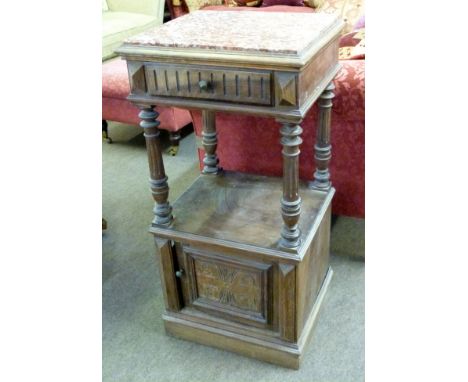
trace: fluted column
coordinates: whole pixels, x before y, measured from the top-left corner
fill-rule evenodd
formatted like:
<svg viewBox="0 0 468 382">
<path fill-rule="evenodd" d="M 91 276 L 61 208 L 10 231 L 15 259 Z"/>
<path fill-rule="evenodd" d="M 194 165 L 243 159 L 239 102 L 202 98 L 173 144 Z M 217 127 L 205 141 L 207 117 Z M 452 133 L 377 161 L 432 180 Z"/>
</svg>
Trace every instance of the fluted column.
<svg viewBox="0 0 468 382">
<path fill-rule="evenodd" d="M 301 199 L 299 195 L 299 157 L 300 151 L 299 147 L 302 142 L 300 135 L 302 133 L 302 129 L 299 124 L 287 122 L 282 122 L 282 126 L 280 130 L 281 136 L 281 143 L 283 147 L 282 153 L 283 157 L 283 195 L 281 199 L 281 211 L 284 224 L 281 233 L 280 246 L 285 248 L 294 249 L 300 245 L 300 238 L 301 234 L 298 225 L 301 209 Z"/>
<path fill-rule="evenodd" d="M 172 208 L 168 202 L 169 188 L 167 181 L 168 177 L 166 176 L 164 166 L 160 144 L 160 132 L 158 128 L 160 123 L 157 119 L 159 115 L 154 109 L 154 106 L 146 106 L 140 106 L 139 118 L 141 119 L 140 125 L 144 130 L 144 135 L 146 143 L 150 173 L 150 184 L 155 205 L 153 211 L 155 215 L 153 221 L 153 225 L 168 226 L 172 223 L 173 219 L 172 212 Z"/>
<path fill-rule="evenodd" d="M 313 188 L 321 190 L 329 190 L 331 186 L 329 168 L 328 168 L 331 157 L 330 130 L 331 118 L 332 99 L 335 97 L 333 91 L 335 88 L 331 81 L 318 99 L 318 108 L 319 106 L 318 119 L 317 136 L 315 146 L 315 158 L 316 170 L 314 174 L 314 179 L 311 185 Z"/>
<path fill-rule="evenodd" d="M 220 170 L 218 165 L 219 161 L 216 153 L 217 145 L 217 137 L 215 119 L 215 111 L 203 110 L 202 113 L 202 143 L 204 148 L 205 154 L 203 161 L 204 165 L 202 172 L 205 174 L 217 174 Z"/>
</svg>

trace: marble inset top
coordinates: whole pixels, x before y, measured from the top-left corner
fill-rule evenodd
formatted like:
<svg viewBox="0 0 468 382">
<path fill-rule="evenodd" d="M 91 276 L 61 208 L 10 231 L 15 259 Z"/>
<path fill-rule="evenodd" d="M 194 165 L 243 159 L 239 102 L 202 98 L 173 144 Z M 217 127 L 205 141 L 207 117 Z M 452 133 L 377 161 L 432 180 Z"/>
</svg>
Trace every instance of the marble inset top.
<svg viewBox="0 0 468 382">
<path fill-rule="evenodd" d="M 234 12 L 212 11 L 207 10 L 194 12 L 127 39 L 124 44 L 129 46 L 205 49 L 226 52 L 231 51 L 244 52 L 299 55 L 322 37 L 340 22 L 337 15 L 320 13 L 252 12 Z"/>
</svg>

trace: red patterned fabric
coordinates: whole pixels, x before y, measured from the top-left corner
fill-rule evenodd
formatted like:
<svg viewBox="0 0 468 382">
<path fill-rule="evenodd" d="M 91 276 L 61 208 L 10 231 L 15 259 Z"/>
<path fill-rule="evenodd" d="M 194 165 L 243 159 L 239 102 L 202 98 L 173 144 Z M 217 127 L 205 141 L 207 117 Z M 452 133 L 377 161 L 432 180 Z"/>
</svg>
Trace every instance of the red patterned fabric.
<svg viewBox="0 0 468 382">
<path fill-rule="evenodd" d="M 332 148 L 332 157 L 330 168 L 332 182 L 336 192 L 333 202 L 333 214 L 363 218 L 365 213 L 364 145 L 365 141 L 364 126 L 364 60 L 341 61 L 342 69 L 334 80 L 336 96 L 333 103 L 331 138 Z M 227 170 L 277 176 L 282 176 L 282 162 L 279 126 L 273 119 L 258 117 L 236 115 L 224 113 L 217 113 L 216 121 L 219 141 L 217 152 L 220 159 L 220 165 Z M 317 109 L 315 105 L 309 112 L 302 124 L 303 129 L 300 162 L 300 178 L 306 180 L 312 180 L 315 167 L 313 158 L 316 129 Z M 201 113 L 193 111 L 192 116 L 196 134 L 201 137 Z M 203 152 L 199 150 L 200 165 L 202 164 Z"/>
<path fill-rule="evenodd" d="M 102 65 L 102 120 L 114 121 L 134 125 L 139 125 L 139 120 L 138 116 L 139 110 L 126 99 L 130 91 L 126 61 L 119 59 L 106 62 Z M 186 125 L 192 122 L 190 114 L 187 110 L 170 107 L 161 107 L 157 106 L 156 110 L 159 114 L 160 128 L 170 131 L 177 131 Z"/>
</svg>

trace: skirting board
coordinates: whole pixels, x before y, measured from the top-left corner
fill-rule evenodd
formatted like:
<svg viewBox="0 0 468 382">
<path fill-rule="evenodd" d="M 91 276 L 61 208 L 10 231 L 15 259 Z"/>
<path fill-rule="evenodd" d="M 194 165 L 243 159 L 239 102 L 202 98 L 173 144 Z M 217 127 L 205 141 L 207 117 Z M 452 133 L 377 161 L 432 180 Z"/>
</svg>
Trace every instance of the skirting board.
<svg viewBox="0 0 468 382">
<path fill-rule="evenodd" d="M 253 358 L 285 367 L 294 369 L 298 369 L 305 349 L 310 339 L 323 301 L 332 277 L 333 271 L 329 268 L 321 288 L 298 343 L 290 346 L 285 346 L 235 333 L 225 330 L 204 325 L 177 317 L 173 316 L 169 311 L 162 315 L 167 333 L 179 338 L 230 351 Z"/>
</svg>

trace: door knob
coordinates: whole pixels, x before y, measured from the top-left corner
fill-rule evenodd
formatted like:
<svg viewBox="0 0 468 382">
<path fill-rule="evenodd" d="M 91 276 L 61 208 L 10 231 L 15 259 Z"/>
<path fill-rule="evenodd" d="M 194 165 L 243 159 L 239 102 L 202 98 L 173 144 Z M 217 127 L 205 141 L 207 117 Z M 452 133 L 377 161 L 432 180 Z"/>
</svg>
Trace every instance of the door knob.
<svg viewBox="0 0 468 382">
<path fill-rule="evenodd" d="M 179 270 L 175 272 L 176 277 L 181 278 L 183 276 L 184 272 L 184 270 L 182 269 Z"/>
<path fill-rule="evenodd" d="M 203 80 L 200 80 L 198 83 L 200 90 L 200 91 L 204 91 L 208 90 L 209 85 L 207 81 Z"/>
</svg>

